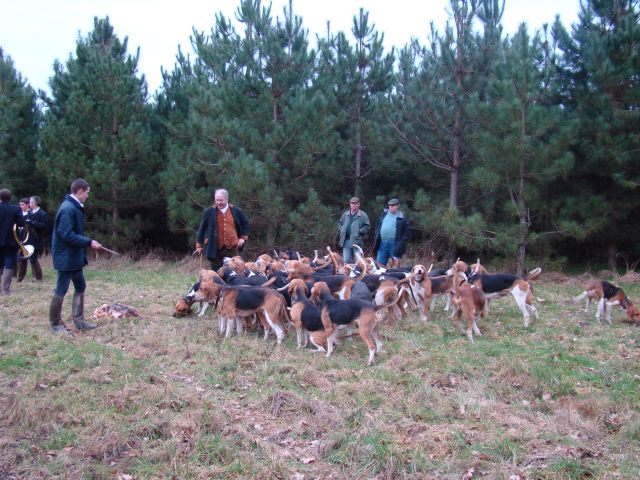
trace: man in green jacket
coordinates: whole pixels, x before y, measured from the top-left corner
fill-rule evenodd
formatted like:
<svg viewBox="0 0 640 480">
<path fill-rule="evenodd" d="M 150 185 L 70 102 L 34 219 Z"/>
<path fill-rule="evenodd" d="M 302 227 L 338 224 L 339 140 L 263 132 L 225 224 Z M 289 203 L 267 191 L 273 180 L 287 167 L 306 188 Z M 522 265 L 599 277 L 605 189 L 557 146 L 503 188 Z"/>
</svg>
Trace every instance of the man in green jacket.
<svg viewBox="0 0 640 480">
<path fill-rule="evenodd" d="M 350 208 L 343 213 L 338 223 L 340 238 L 339 243 L 343 250 L 343 258 L 346 263 L 353 263 L 355 260 L 353 245 L 357 245 L 363 248 L 363 238 L 370 228 L 370 222 L 366 213 L 360 209 L 360 201 L 358 197 L 353 197 L 350 201 Z"/>
</svg>

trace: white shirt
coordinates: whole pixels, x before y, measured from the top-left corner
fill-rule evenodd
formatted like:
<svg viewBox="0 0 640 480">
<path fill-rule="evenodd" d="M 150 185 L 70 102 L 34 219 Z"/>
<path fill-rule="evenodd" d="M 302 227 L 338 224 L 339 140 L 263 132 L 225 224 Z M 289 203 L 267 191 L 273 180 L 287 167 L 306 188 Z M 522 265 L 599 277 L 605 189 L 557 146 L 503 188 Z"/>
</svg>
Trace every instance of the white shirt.
<svg viewBox="0 0 640 480">
<path fill-rule="evenodd" d="M 79 199 L 73 194 L 70 194 L 70 196 L 74 199 L 80 204 L 83 209 L 84 205 L 81 201 L 80 203 Z"/>
</svg>

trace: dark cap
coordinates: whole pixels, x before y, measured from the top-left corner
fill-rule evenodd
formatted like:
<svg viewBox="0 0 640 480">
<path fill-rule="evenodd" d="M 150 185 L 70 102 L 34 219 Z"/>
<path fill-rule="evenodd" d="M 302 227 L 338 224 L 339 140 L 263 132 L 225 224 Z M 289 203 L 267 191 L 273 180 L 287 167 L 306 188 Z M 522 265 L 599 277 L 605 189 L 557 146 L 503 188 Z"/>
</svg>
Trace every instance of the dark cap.
<svg viewBox="0 0 640 480">
<path fill-rule="evenodd" d="M 350 199 L 350 203 L 360 203 L 360 199 L 357 197 L 353 197 Z"/>
<path fill-rule="evenodd" d="M 399 205 L 400 203 L 400 202 L 397 198 L 393 198 L 389 200 L 388 205 Z"/>
</svg>

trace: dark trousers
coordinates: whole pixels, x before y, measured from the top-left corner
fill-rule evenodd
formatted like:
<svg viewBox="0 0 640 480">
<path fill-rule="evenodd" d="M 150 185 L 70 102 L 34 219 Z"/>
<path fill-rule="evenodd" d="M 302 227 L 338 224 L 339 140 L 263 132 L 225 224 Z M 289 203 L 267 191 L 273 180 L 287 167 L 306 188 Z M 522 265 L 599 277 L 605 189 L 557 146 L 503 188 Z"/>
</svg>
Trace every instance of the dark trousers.
<svg viewBox="0 0 640 480">
<path fill-rule="evenodd" d="M 34 253 L 28 258 L 29 263 L 33 266 L 34 265 L 38 262 L 39 257 L 42 253 L 42 249 L 34 249 Z"/>
<path fill-rule="evenodd" d="M 219 270 L 222 266 L 225 257 L 231 257 L 239 255 L 239 251 L 237 247 L 229 248 L 225 247 L 218 249 L 216 258 L 207 257 L 211 264 L 211 269 L 215 271 Z"/>
<path fill-rule="evenodd" d="M 18 257 L 18 277 L 20 281 L 26 276 L 27 268 L 27 263 L 30 263 L 32 267 L 32 272 L 34 267 L 38 262 L 38 258 L 42 250 L 34 250 L 34 253 L 27 259 L 25 259 Z"/>
<path fill-rule="evenodd" d="M 6 246 L 2 246 L 4 247 L 0 247 L 0 260 L 2 264 L 3 269 L 8 269 L 15 270 L 17 259 L 18 247 Z"/>
<path fill-rule="evenodd" d="M 74 288 L 76 292 L 83 293 L 86 289 L 86 283 L 83 274 L 83 270 L 69 271 L 57 271 L 57 281 L 55 291 L 55 295 L 62 297 L 64 297 L 68 291 L 71 282 L 73 282 Z"/>
</svg>

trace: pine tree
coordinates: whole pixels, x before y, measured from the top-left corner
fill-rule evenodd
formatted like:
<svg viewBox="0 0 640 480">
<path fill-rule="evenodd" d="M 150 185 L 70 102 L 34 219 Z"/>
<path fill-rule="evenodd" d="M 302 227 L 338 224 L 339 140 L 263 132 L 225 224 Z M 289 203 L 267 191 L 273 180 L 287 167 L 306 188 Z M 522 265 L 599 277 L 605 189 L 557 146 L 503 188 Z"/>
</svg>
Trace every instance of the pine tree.
<svg viewBox="0 0 640 480">
<path fill-rule="evenodd" d="M 338 126 L 342 139 L 342 151 L 337 153 L 342 157 L 336 159 L 336 172 L 353 180 L 352 192 L 356 195 L 361 195 L 362 179 L 371 173 L 377 157 L 382 159 L 384 155 L 372 148 L 383 117 L 376 115 L 378 108 L 391 91 L 394 79 L 393 66 L 395 59 L 393 50 L 385 55 L 383 46 L 384 36 L 375 31 L 375 25 L 369 23 L 369 14 L 360 8 L 359 14 L 353 18 L 352 32 L 354 45 L 350 43 L 343 31 L 334 36 L 329 33 L 326 38 L 319 39 L 318 85 L 323 85 L 332 90 L 337 107 L 343 114 L 343 124 Z M 345 167 L 353 165 L 346 172 Z"/>
<path fill-rule="evenodd" d="M 574 173 L 574 185 L 568 185 L 566 192 L 570 197 L 584 200 L 573 202 L 587 207 L 575 210 L 580 214 L 586 229 L 593 231 L 586 246 L 592 247 L 603 258 L 607 258 L 610 269 L 615 269 L 619 255 L 631 256 L 640 254 L 636 240 L 636 220 L 640 214 L 640 165 L 637 159 L 640 148 L 640 111 L 638 101 L 640 97 L 640 14 L 636 0 L 585 0 L 581 5 L 578 23 L 573 27 L 571 35 L 558 23 L 553 31 L 564 55 L 557 64 L 564 76 L 567 93 L 566 107 L 575 111 L 580 121 L 580 143 L 577 148 L 578 161 Z"/>
<path fill-rule="evenodd" d="M 9 188 L 18 198 L 33 195 L 45 196 L 45 185 L 35 170 L 40 112 L 37 102 L 37 96 L 35 92 L 15 69 L 11 57 L 5 55 L 0 47 L 0 176 L 3 188 Z"/>
<path fill-rule="evenodd" d="M 151 111 L 146 102 L 147 90 L 144 77 L 136 77 L 139 52 L 134 56 L 127 55 L 127 38 L 122 42 L 116 37 L 108 18 L 102 19 L 94 18 L 94 31 L 77 41 L 76 58 L 70 57 L 65 67 L 57 61 L 50 82 L 52 97 L 44 99 L 48 107 L 42 130 L 42 153 L 37 166 L 48 180 L 50 195 L 59 199 L 68 189 L 70 182 L 77 177 L 85 177 L 92 186 L 92 207 L 89 211 L 90 219 L 103 240 L 117 246 L 127 246 L 142 236 L 145 228 L 151 228 L 154 220 L 153 210 L 162 205 L 156 194 L 159 162 L 151 131 Z"/>
<path fill-rule="evenodd" d="M 415 159 L 412 170 L 421 183 L 415 203 L 420 206 L 417 224 L 434 237 L 439 237 L 450 261 L 454 259 L 455 249 L 476 247 L 481 239 L 471 230 L 478 228 L 479 219 L 466 206 L 466 189 L 459 189 L 464 170 L 469 171 L 475 159 L 470 140 L 475 128 L 482 128 L 472 117 L 470 110 L 475 97 L 482 97 L 491 73 L 492 64 L 498 53 L 501 30 L 499 23 L 503 11 L 494 0 L 451 0 L 450 5 L 451 22 L 447 22 L 444 33 L 440 34 L 432 25 L 428 45 L 423 46 L 416 40 L 402 51 L 400 65 L 400 82 L 395 100 L 396 112 L 388 119 L 400 140 L 410 147 Z M 474 24 L 479 19 L 485 27 L 484 36 L 474 32 Z"/>
<path fill-rule="evenodd" d="M 319 175 L 318 162 L 331 151 L 331 131 L 335 125 L 326 99 L 321 93 L 310 88 L 314 65 L 314 52 L 308 49 L 307 33 L 302 27 L 302 22 L 289 8 L 284 10 L 284 20 L 272 18 L 270 8 L 262 8 L 261 1 L 243 0 L 235 14 L 244 32 L 238 32 L 227 18 L 218 13 L 210 35 L 194 31 L 192 41 L 197 56 L 190 70 L 180 69 L 180 74 L 188 77 L 184 102 L 186 113 L 170 130 L 168 171 L 164 182 L 166 190 L 175 198 L 170 203 L 173 228 L 194 229 L 204 207 L 209 204 L 213 187 L 224 187 L 231 192 L 232 201 L 243 207 L 251 222 L 253 239 L 268 246 L 293 240 L 284 227 L 289 221 L 289 211 L 308 197 L 311 185 Z"/>
<path fill-rule="evenodd" d="M 553 69 L 547 42 L 537 33 L 531 39 L 524 24 L 504 48 L 504 60 L 496 65 L 494 79 L 490 82 L 486 99 L 480 101 L 478 120 L 483 123 L 483 129 L 478 132 L 475 144 L 479 163 L 471 178 L 472 185 L 489 197 L 494 211 L 483 211 L 484 218 L 490 222 L 489 229 L 497 233 L 492 238 L 493 247 L 515 257 L 518 275 L 526 274 L 525 263 L 528 243 L 552 232 L 544 230 L 543 218 L 549 207 L 545 198 L 545 187 L 558 177 L 567 177 L 573 165 L 573 157 L 569 150 L 576 131 L 575 124 L 562 106 L 554 101 L 557 97 L 552 75 Z M 554 218 L 557 230 L 566 216 L 559 215 Z"/>
</svg>

